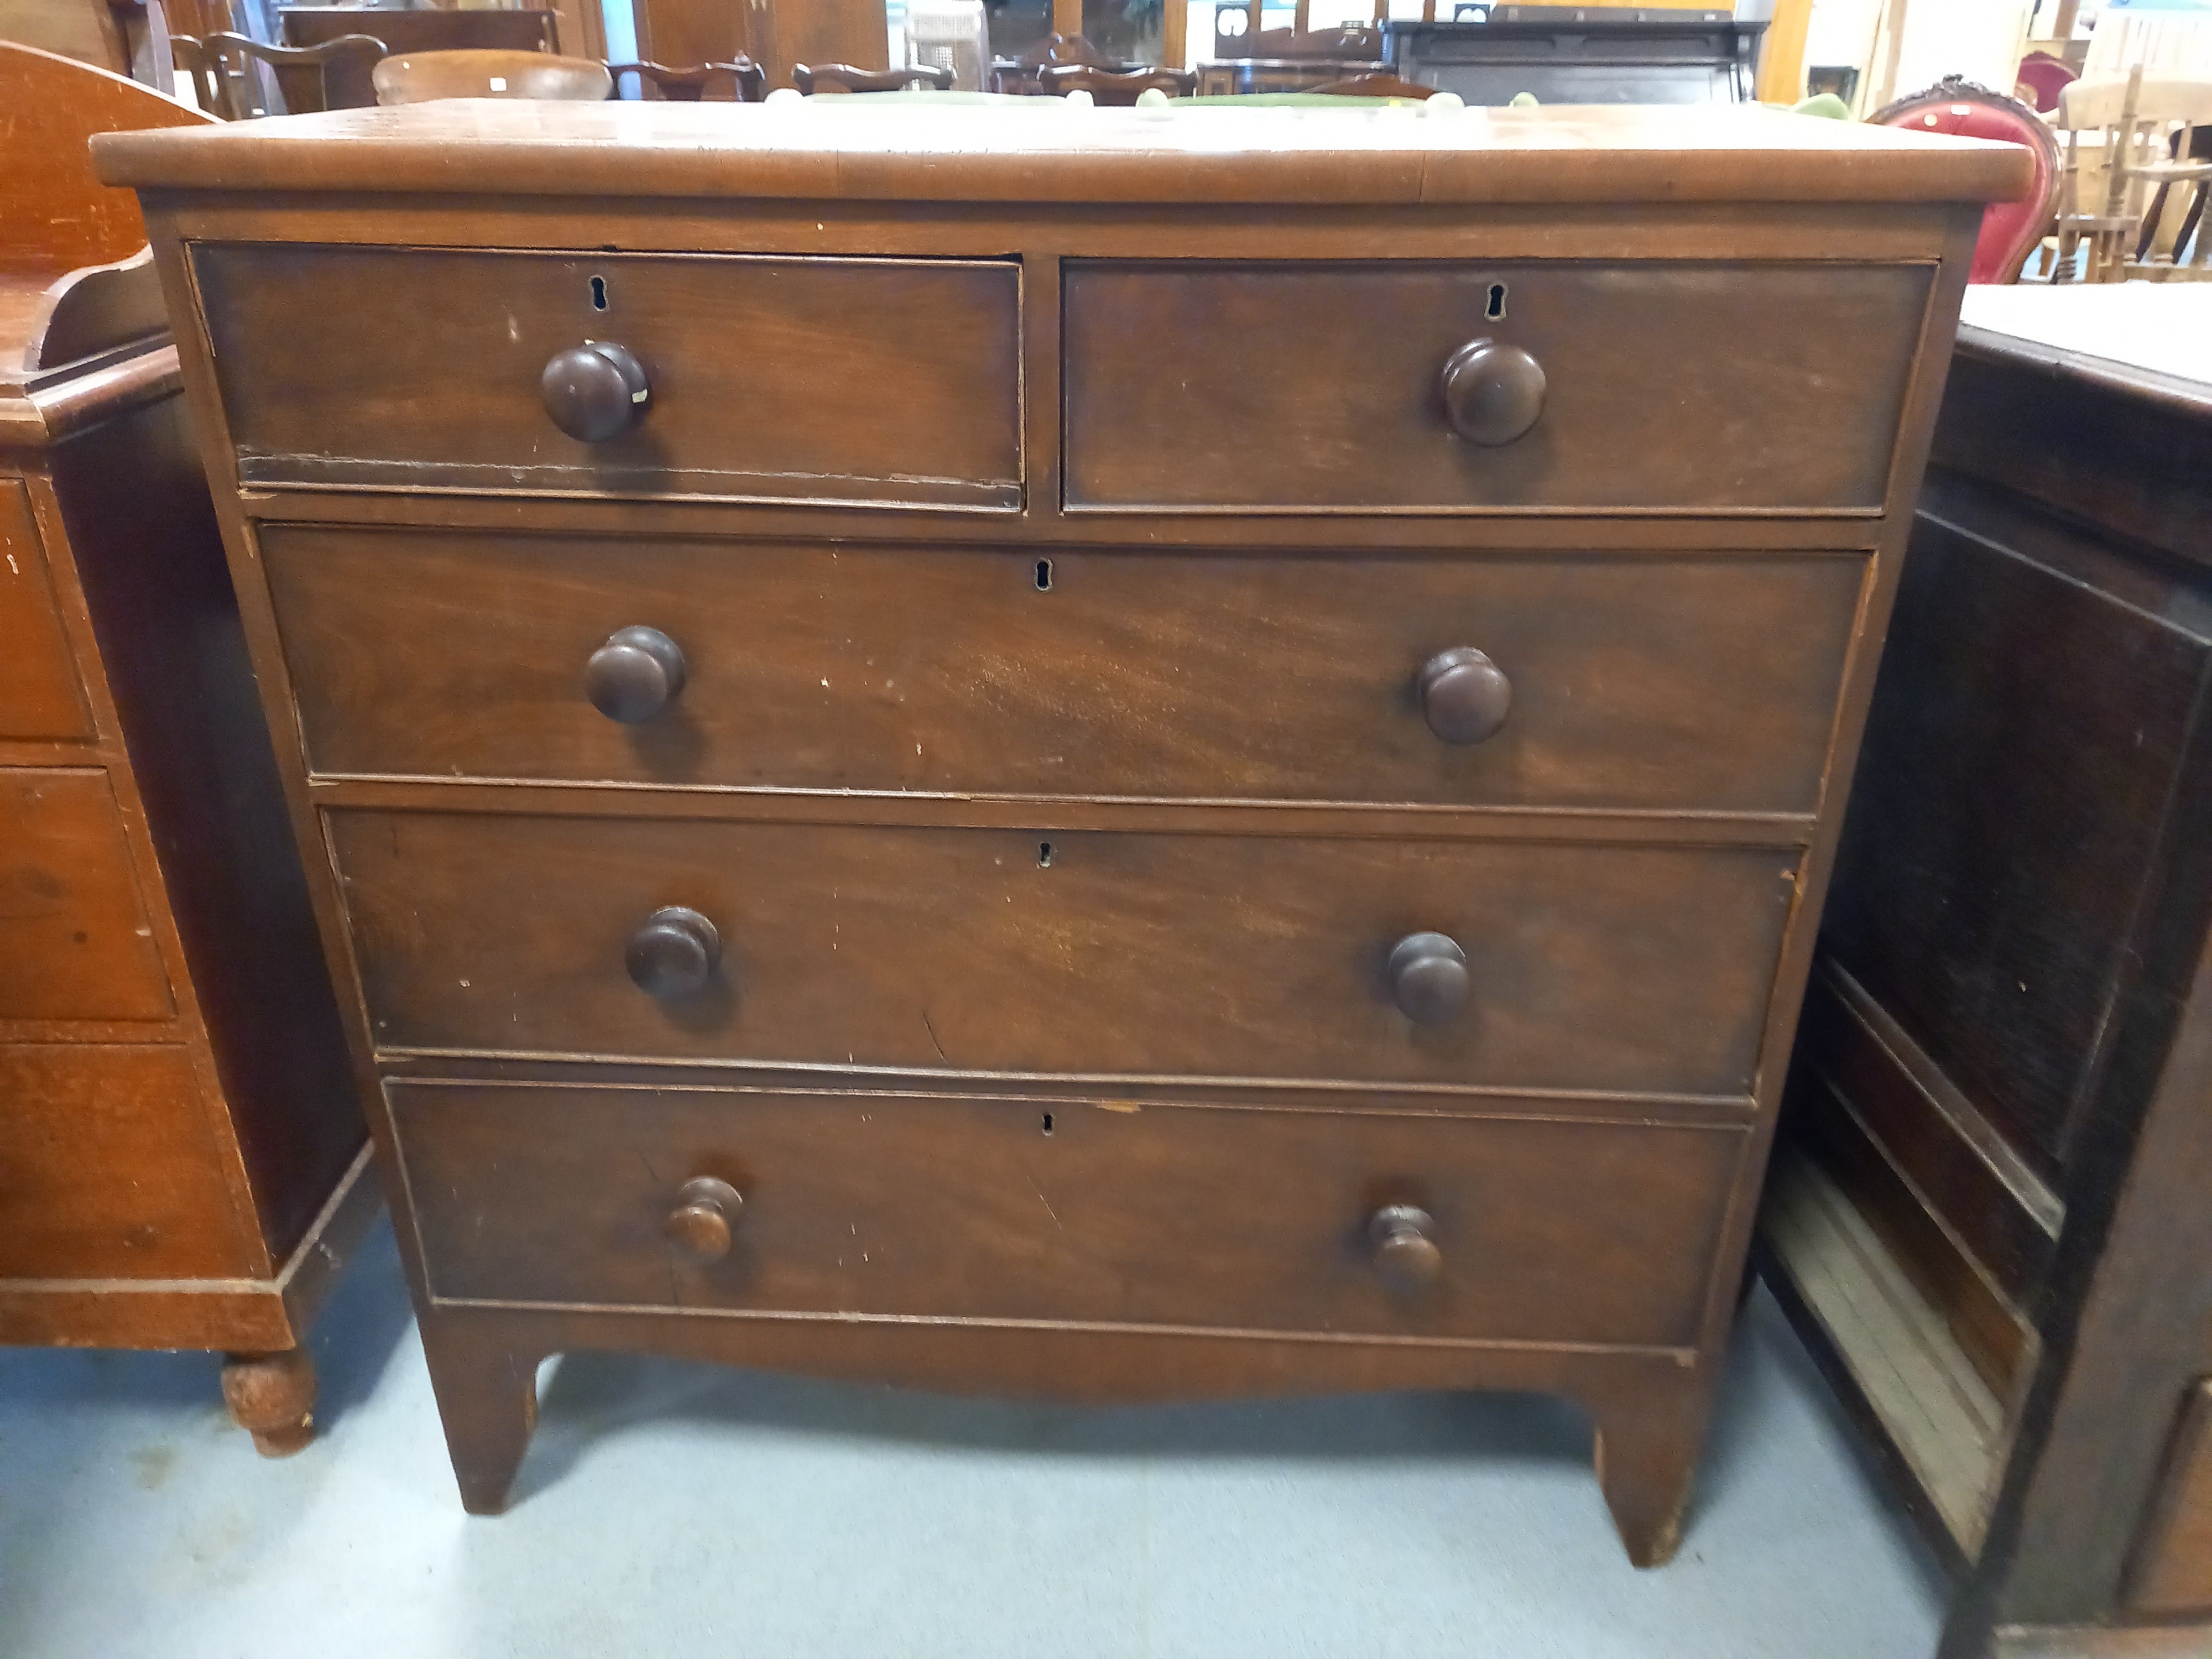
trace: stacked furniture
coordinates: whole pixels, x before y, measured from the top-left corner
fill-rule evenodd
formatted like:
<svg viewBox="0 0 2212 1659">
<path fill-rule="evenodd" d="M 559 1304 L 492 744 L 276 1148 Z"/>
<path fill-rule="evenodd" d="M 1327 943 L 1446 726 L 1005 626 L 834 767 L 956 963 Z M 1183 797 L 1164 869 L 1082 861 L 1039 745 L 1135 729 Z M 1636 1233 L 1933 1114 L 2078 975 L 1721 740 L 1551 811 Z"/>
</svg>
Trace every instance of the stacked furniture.
<svg viewBox="0 0 2212 1659">
<path fill-rule="evenodd" d="M 2212 1651 L 2212 290 L 2140 285 L 1972 289 L 1879 684 L 1808 1006 L 1762 1236 L 1766 1274 L 1898 1479 L 1957 1580 L 1944 1658 Z"/>
<path fill-rule="evenodd" d="M 642 1348 L 930 1387 L 1095 1401 L 1429 1386 L 1553 1389 L 1594 1416 L 1601 1488 L 1636 1562 L 1672 1553 L 1722 1358 L 1838 817 L 1982 204 L 2026 183 L 2018 149 L 1751 112 L 1114 111 L 828 98 L 734 107 L 432 105 L 100 141 L 102 175 L 142 190 L 325 935 L 345 998 L 453 1459 L 468 1508 L 500 1508 L 531 1435 L 538 1361 L 568 1347 Z"/>
<path fill-rule="evenodd" d="M 378 1202 L 337 1011 L 319 952 L 208 492 L 187 429 L 177 363 L 134 203 L 90 176 L 88 135 L 118 128 L 199 128 L 209 119 L 132 82 L 27 48 L 0 50 L 0 1342 L 228 1350 L 225 1395 L 265 1452 L 295 1450 L 308 1438 L 315 1383 L 302 1343 L 310 1321 Z"/>
</svg>

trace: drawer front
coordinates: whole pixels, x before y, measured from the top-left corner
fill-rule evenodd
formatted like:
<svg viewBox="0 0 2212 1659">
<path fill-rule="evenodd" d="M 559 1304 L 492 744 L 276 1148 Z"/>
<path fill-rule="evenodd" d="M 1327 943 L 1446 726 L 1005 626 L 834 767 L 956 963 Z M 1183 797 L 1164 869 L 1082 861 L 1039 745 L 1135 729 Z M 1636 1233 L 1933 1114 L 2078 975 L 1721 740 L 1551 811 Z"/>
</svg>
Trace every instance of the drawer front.
<svg viewBox="0 0 2212 1659">
<path fill-rule="evenodd" d="M 242 481 L 423 487 L 489 490 L 1018 507 L 1020 501 L 1018 267 L 1011 263 L 496 252 L 199 245 L 192 258 Z M 619 435 L 585 442 L 555 423 L 540 383 L 551 360 L 590 341 L 619 343 L 642 366 L 647 392 L 641 417 Z"/>
<path fill-rule="evenodd" d="M 1740 1095 L 1748 1091 L 1792 885 L 1795 856 L 1778 851 L 824 826 L 343 811 L 326 818 L 379 1046 L 1107 1075 L 1194 1075 Z M 714 928 L 720 962 L 696 990 L 657 998 L 634 984 L 625 964 L 641 928 L 664 906 L 695 910 Z M 1404 937 L 1445 933 L 1465 952 L 1468 999 L 1449 1024 L 1417 1026 L 1401 1010 L 1389 957 Z"/>
<path fill-rule="evenodd" d="M 180 1046 L 67 1043 L 0 1046 L 0 1283 L 9 1279 L 81 1279 L 242 1277 L 257 1272 L 259 1242 L 242 1237 L 210 1124 L 219 1119 L 199 1097 L 187 1049 Z M 14 1340 L 0 1321 L 0 1343 Z"/>
<path fill-rule="evenodd" d="M 84 740 L 93 734 L 58 614 L 40 541 L 23 485 L 12 479 L 0 479 L 0 738 Z"/>
<path fill-rule="evenodd" d="M 0 769 L 0 1019 L 158 1021 L 172 1017 L 174 1005 L 137 884 L 123 823 L 106 774 L 96 770 Z"/>
<path fill-rule="evenodd" d="M 1934 270 L 1931 265 L 1599 264 L 1299 265 L 1071 263 L 1065 274 L 1066 501 L 1069 507 L 1259 509 L 1875 511 L 1883 504 L 1899 419 Z M 1486 339 L 1496 349 L 1453 369 L 1465 416 L 1486 441 L 1463 438 L 1448 418 L 1444 377 L 1462 349 Z"/>
<path fill-rule="evenodd" d="M 1739 1130 L 1148 1105 L 1138 1112 L 1073 1103 L 550 1087 L 387 1084 L 434 1297 L 993 1320 L 1052 1320 L 1356 1334 L 1686 1346 L 1694 1344 L 1729 1190 L 1745 1140 Z M 687 1181 L 722 1180 L 740 1195 L 726 1254 L 703 1261 L 663 1231 Z M 1396 1287 L 1376 1265 L 1373 1216 L 1387 1206 L 1420 1210 L 1438 1255 L 1433 1281 Z"/>
<path fill-rule="evenodd" d="M 1277 556 L 580 540 L 270 526 L 260 536 L 313 768 L 325 773 L 665 781 L 819 788 L 1802 811 L 1814 810 L 1863 567 L 1859 556 Z M 1427 723 L 1418 680 L 1424 663 L 1461 646 L 1487 654 L 1511 688 L 1505 722 L 1482 742 L 1444 742 Z M 591 695 L 611 638 L 635 626 L 658 629 L 682 654 L 682 688 L 653 712 L 629 723 L 599 713 Z"/>
</svg>

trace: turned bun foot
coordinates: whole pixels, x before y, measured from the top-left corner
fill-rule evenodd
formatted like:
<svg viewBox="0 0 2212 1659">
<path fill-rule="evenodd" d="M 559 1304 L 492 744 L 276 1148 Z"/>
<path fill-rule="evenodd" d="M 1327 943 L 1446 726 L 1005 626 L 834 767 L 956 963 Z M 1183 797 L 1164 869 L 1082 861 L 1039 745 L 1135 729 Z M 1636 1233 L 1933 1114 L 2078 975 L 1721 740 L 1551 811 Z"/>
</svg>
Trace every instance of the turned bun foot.
<svg viewBox="0 0 2212 1659">
<path fill-rule="evenodd" d="M 266 1457 L 285 1457 L 302 1450 L 314 1437 L 313 1408 L 318 1383 L 312 1359 L 303 1347 L 264 1355 L 229 1355 L 221 1373 L 223 1396 L 232 1419 L 252 1434 L 258 1451 Z"/>
</svg>

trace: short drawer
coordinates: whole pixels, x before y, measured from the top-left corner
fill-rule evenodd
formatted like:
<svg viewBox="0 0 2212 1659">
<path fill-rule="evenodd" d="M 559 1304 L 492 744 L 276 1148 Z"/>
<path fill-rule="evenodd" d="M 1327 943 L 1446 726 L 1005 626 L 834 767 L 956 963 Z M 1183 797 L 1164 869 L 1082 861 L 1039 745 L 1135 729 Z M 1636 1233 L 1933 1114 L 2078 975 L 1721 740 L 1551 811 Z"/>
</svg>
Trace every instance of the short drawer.
<svg viewBox="0 0 2212 1659">
<path fill-rule="evenodd" d="M 1796 862 L 1788 851 L 818 825 L 344 810 L 326 817 L 375 1038 L 380 1048 L 618 1055 L 1036 1073 L 1331 1079 L 1741 1096 L 1750 1088 Z M 1445 934 L 1464 955 L 1464 1006 L 1444 1024 L 1414 1024 L 1422 991 L 1390 964 L 1402 939 Z M 714 945 L 695 952 L 650 920 L 665 908 L 691 911 L 712 926 Z M 1449 967 L 1421 967 L 1443 989 L 1457 986 Z"/>
<path fill-rule="evenodd" d="M 243 482 L 1012 508 L 1020 505 L 1019 272 L 1014 263 L 438 251 L 198 244 L 191 258 Z M 602 364 L 575 378 L 565 418 L 635 419 L 613 435 L 581 439 L 557 422 L 544 385 L 550 364 L 592 342 L 618 344 L 642 371 L 641 402 L 625 407 Z"/>
<path fill-rule="evenodd" d="M 313 769 L 325 774 L 623 781 L 838 789 L 1809 812 L 1815 808 L 1864 566 L 1860 556 L 1275 556 L 568 539 L 272 526 L 260 538 Z M 1446 741 L 1430 723 L 1421 671 L 1455 649 L 1481 651 L 1505 689 L 1503 724 L 1479 741 Z M 682 663 L 680 689 L 619 641 L 634 628 L 653 629 Z M 635 683 L 642 702 L 613 719 L 593 704 Z"/>
<path fill-rule="evenodd" d="M 1072 509 L 1462 511 L 1875 512 L 1884 501 L 1899 421 L 1934 271 L 1932 264 L 1771 264 L 1684 262 L 1333 264 L 1076 262 L 1064 272 L 1066 505 Z"/>
<path fill-rule="evenodd" d="M 0 738 L 44 739 L 88 739 L 94 735 L 57 606 L 44 552 L 24 485 L 12 478 L 0 478 Z"/>
<path fill-rule="evenodd" d="M 173 1016 L 174 1005 L 137 879 L 124 823 L 106 772 L 88 769 L 0 769 L 0 1019 L 160 1021 Z"/>
<path fill-rule="evenodd" d="M 1696 1342 L 1727 1197 L 1747 1137 L 1736 1129 L 1148 1105 L 1138 1111 L 1064 1102 L 398 1083 L 387 1085 L 434 1298 L 1017 1322 L 1043 1320 L 1251 1330 L 1686 1347 Z M 720 1218 L 693 1212 L 670 1237 L 671 1213 L 703 1198 Z M 738 1201 L 693 1186 L 719 1181 Z"/>
</svg>

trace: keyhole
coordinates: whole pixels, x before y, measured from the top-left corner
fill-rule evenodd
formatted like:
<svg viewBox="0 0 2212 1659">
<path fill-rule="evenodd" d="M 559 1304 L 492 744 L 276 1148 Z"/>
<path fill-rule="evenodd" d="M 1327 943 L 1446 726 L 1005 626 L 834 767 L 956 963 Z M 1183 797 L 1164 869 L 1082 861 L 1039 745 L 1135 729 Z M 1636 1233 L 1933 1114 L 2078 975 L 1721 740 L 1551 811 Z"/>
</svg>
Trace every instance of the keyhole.
<svg viewBox="0 0 2212 1659">
<path fill-rule="evenodd" d="M 1051 1113 L 1042 1114 L 1042 1133 L 1047 1136 L 1054 1134 L 1054 1117 Z"/>
<path fill-rule="evenodd" d="M 1039 592 L 1047 592 L 1051 589 L 1053 579 L 1053 564 L 1050 559 L 1040 559 L 1036 563 L 1035 572 L 1035 585 Z"/>
<path fill-rule="evenodd" d="M 1507 290 L 1504 283 L 1492 284 L 1489 289 L 1486 315 L 1488 319 L 1494 320 L 1502 319 L 1504 315 L 1504 307 Z"/>
<path fill-rule="evenodd" d="M 590 285 L 592 307 L 596 310 L 605 312 L 608 307 L 608 302 L 605 280 L 603 276 L 595 275 L 590 278 Z M 1493 296 L 1501 290 L 1493 289 Z M 1492 314 L 1497 314 L 1494 309 Z"/>
<path fill-rule="evenodd" d="M 1040 867 L 1050 867 L 1054 859 L 1054 847 L 1048 841 L 1040 842 L 1037 863 Z"/>
</svg>

